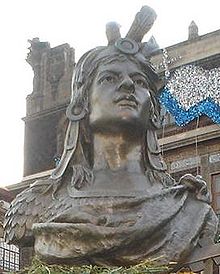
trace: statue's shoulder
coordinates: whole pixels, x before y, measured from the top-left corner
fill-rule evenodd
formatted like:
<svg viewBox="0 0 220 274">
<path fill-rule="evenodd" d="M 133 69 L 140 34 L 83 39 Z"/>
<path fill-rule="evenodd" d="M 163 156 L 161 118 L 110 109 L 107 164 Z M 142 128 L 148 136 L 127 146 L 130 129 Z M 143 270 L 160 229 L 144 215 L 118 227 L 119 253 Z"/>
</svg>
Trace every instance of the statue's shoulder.
<svg viewBox="0 0 220 274">
<path fill-rule="evenodd" d="M 53 192 L 54 186 L 56 182 L 49 178 L 36 181 L 34 184 L 17 195 L 15 199 L 12 202 L 5 216 L 4 231 L 4 235 L 5 239 L 8 243 L 12 243 L 17 244 L 22 241 L 22 245 L 26 243 L 31 244 L 33 240 L 32 231 L 31 231 L 33 223 L 44 221 L 49 218 L 53 211 L 52 208 L 54 203 L 53 200 Z"/>
</svg>

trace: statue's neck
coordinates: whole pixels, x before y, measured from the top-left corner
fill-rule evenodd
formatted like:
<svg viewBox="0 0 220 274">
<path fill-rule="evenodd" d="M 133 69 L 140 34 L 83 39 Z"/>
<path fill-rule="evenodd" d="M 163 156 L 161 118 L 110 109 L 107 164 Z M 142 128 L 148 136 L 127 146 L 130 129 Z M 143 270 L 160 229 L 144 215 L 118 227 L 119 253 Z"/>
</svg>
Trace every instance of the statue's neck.
<svg viewBox="0 0 220 274">
<path fill-rule="evenodd" d="M 125 170 L 129 172 L 142 173 L 143 168 L 142 166 L 141 141 L 139 137 L 135 138 L 130 138 L 119 134 L 117 135 L 110 135 L 98 133 L 94 135 L 94 165 L 93 169 L 97 171 L 100 170 L 106 169 L 114 171 L 118 171 Z"/>
</svg>

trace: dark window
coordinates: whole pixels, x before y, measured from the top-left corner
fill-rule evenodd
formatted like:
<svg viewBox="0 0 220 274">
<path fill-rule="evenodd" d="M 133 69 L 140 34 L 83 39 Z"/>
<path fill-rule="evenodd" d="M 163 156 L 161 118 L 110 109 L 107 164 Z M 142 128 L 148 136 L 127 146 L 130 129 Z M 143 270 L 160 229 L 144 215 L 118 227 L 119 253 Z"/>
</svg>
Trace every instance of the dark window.
<svg viewBox="0 0 220 274">
<path fill-rule="evenodd" d="M 216 212 L 216 213 L 220 214 L 220 173 L 216 174 L 214 174 L 211 176 L 212 188 L 212 193 L 213 207 Z"/>
</svg>

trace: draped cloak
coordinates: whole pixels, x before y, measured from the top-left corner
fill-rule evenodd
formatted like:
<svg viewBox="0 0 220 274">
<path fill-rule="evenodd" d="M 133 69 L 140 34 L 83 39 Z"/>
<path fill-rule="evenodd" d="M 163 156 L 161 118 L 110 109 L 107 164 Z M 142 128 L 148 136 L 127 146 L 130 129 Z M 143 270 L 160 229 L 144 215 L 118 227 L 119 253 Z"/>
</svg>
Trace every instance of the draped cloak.
<svg viewBox="0 0 220 274">
<path fill-rule="evenodd" d="M 82 264 L 127 265 L 136 264 L 150 258 L 158 258 L 158 263 L 167 264 L 174 261 L 180 263 L 186 259 L 199 244 L 199 239 L 205 239 L 211 242 L 215 236 L 217 225 L 217 218 L 212 208 L 207 202 L 206 194 L 201 191 L 194 192 L 190 190 L 184 185 L 177 185 L 161 188 L 159 185 L 154 187 L 154 191 L 133 193 L 129 198 L 127 194 L 122 195 L 115 193 L 107 193 L 99 196 L 94 192 L 89 194 L 90 197 L 85 197 L 84 192 L 77 191 L 65 199 L 66 209 L 58 210 L 56 214 L 46 223 L 41 223 L 35 224 L 33 228 L 35 236 L 35 250 L 41 257 L 48 261 Z"/>
</svg>

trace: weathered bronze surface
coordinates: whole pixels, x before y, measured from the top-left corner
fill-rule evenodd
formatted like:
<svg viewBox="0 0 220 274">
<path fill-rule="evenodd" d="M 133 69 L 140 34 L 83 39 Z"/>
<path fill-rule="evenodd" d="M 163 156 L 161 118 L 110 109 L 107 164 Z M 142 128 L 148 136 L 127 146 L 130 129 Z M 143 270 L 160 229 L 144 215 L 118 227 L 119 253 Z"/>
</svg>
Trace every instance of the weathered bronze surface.
<svg viewBox="0 0 220 274">
<path fill-rule="evenodd" d="M 154 49 L 141 41 L 144 35 L 151 27 L 156 17 L 154 11 L 148 7 L 143 7 L 136 17 L 126 37 L 122 40 L 117 24 L 108 25 L 107 34 L 109 44 L 105 47 L 98 47 L 84 54 L 76 66 L 74 75 L 72 99 L 66 113 L 70 120 L 61 161 L 49 179 L 38 181 L 29 188 L 17 196 L 6 215 L 5 236 L 8 242 L 31 245 L 35 239 L 35 252 L 48 262 L 79 264 L 126 265 L 136 264 L 148 258 L 160 257 L 159 262 L 164 263 L 175 261 L 182 264 L 198 246 L 198 242 L 203 239 L 212 242 L 217 229 L 217 219 L 210 205 L 209 195 L 205 182 L 199 177 L 184 175 L 177 184 L 166 172 L 166 166 L 161 157 L 155 130 L 160 124 L 160 108 L 157 97 L 164 84 L 150 64 L 148 58 Z"/>
</svg>

